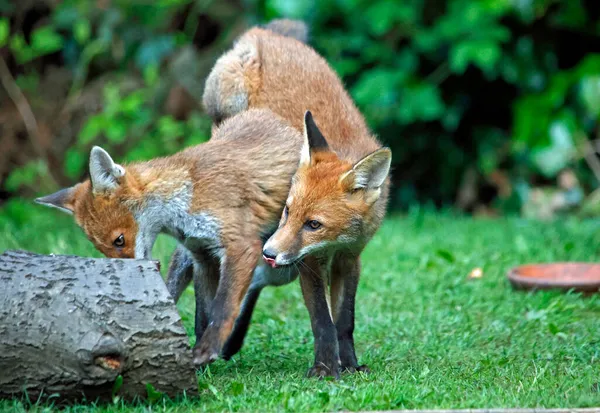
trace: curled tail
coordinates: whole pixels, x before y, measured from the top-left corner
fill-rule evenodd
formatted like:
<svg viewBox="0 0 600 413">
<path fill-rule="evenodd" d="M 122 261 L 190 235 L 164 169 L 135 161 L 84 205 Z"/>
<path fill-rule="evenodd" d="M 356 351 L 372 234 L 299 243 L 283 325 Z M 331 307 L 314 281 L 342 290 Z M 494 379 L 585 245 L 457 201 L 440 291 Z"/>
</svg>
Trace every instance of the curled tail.
<svg viewBox="0 0 600 413">
<path fill-rule="evenodd" d="M 307 25 L 303 22 L 299 20 L 285 19 L 275 19 L 270 22 L 264 26 L 264 28 L 281 35 L 294 38 L 298 40 L 303 43 L 307 43 L 308 41 L 309 30 Z"/>
</svg>

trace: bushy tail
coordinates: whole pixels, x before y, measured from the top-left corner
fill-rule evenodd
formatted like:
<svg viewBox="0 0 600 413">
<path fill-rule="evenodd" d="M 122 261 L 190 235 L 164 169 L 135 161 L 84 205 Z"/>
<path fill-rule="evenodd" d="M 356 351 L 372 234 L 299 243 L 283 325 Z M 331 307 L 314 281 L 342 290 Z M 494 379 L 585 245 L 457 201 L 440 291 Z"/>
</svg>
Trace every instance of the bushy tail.
<svg viewBox="0 0 600 413">
<path fill-rule="evenodd" d="M 281 35 L 294 38 L 298 40 L 303 43 L 307 43 L 308 41 L 309 30 L 307 25 L 303 22 L 299 20 L 283 19 L 276 19 L 268 23 L 265 28 L 274 32 Z"/>
</svg>

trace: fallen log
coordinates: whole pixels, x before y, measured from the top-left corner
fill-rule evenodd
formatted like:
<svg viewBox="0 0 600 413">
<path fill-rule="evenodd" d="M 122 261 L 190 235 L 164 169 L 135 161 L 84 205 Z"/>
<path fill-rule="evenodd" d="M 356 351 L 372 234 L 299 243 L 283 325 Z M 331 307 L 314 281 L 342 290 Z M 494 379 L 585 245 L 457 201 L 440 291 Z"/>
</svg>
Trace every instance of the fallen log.
<svg viewBox="0 0 600 413">
<path fill-rule="evenodd" d="M 189 342 L 173 300 L 169 294 L 158 270 L 157 262 L 136 260 L 96 259 L 72 256 L 39 255 L 21 251 L 8 251 L 0 256 L 0 397 L 14 397 L 26 394 L 34 401 L 41 395 L 54 395 L 62 400 L 110 400 L 115 380 L 122 381 L 119 396 L 125 399 L 146 398 L 148 383 L 157 391 L 172 397 L 183 393 L 192 394 L 197 393 L 197 381 L 191 358 Z"/>
</svg>

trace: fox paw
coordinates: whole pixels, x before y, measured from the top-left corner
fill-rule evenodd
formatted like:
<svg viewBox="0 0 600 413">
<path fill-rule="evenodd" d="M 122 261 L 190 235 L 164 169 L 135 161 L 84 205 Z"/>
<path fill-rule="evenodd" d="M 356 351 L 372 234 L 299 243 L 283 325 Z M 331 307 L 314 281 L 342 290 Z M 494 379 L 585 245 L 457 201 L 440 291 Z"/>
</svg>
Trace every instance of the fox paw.
<svg viewBox="0 0 600 413">
<path fill-rule="evenodd" d="M 335 379 L 340 379 L 340 374 L 339 367 L 335 368 L 330 368 L 323 364 L 316 364 L 307 371 L 307 377 L 316 377 L 321 379 L 327 377 L 332 377 Z"/>
<path fill-rule="evenodd" d="M 193 349 L 193 362 L 196 368 L 200 369 L 204 367 L 209 364 L 213 363 L 218 357 L 218 351 L 216 351 L 210 347 L 205 345 L 200 344 Z"/>
<path fill-rule="evenodd" d="M 364 365 L 356 366 L 350 366 L 342 367 L 343 372 L 352 373 L 360 372 L 367 373 L 367 374 L 371 372 L 370 368 L 365 364 Z"/>
</svg>

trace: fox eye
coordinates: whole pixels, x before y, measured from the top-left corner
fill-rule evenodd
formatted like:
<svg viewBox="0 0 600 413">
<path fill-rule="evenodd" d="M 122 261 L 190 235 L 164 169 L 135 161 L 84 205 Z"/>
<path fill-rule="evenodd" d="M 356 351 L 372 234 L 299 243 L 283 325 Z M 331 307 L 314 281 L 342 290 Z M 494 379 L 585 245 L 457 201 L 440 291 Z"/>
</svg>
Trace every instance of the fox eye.
<svg viewBox="0 0 600 413">
<path fill-rule="evenodd" d="M 121 248 L 125 245 L 125 242 L 124 235 L 122 234 L 113 241 L 113 245 L 116 247 Z"/>
<path fill-rule="evenodd" d="M 310 230 L 315 230 L 319 229 L 322 225 L 319 221 L 314 220 L 310 220 L 305 223 L 305 227 Z"/>
<path fill-rule="evenodd" d="M 283 215 L 285 217 L 287 217 L 289 212 L 289 209 L 287 205 L 284 206 Z"/>
</svg>

